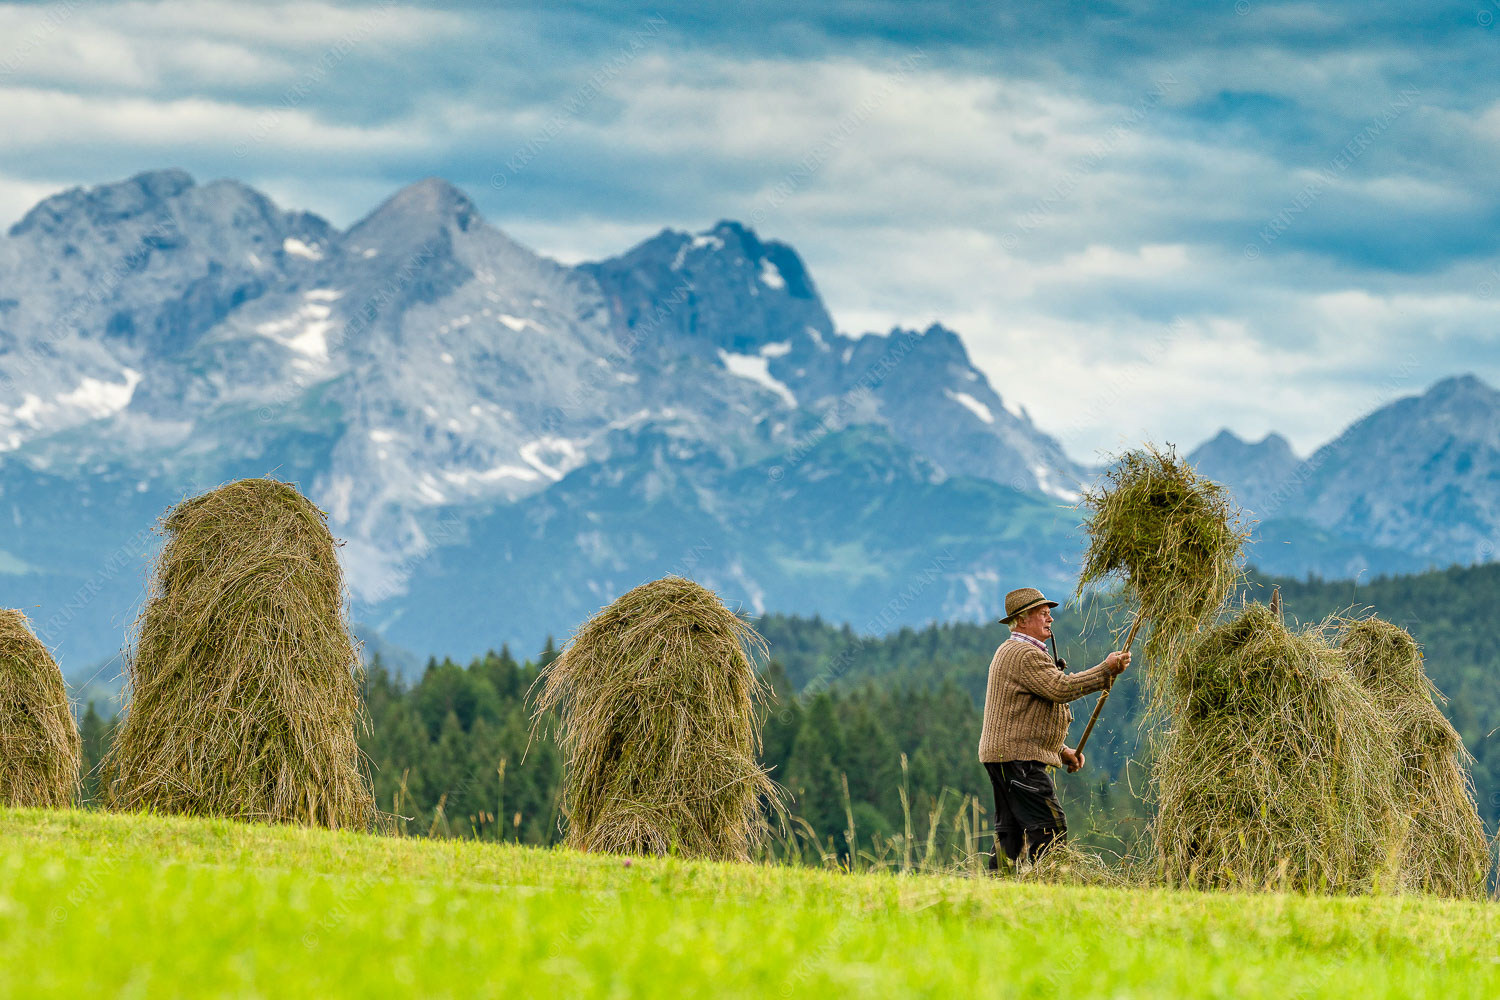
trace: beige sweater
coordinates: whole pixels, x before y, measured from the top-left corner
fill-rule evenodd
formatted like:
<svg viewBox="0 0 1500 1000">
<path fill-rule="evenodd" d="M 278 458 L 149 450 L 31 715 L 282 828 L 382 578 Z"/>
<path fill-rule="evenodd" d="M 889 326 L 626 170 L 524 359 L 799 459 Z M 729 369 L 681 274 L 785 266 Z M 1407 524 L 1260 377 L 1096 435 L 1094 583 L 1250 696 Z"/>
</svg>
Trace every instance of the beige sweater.
<svg viewBox="0 0 1500 1000">
<path fill-rule="evenodd" d="M 1016 760 L 1033 760 L 1060 767 L 1060 754 L 1072 717 L 1068 702 L 1108 687 L 1111 675 L 1102 664 L 1077 673 L 1065 674 L 1046 652 L 1024 639 L 1012 638 L 1000 644 L 990 665 L 982 730 L 978 750 L 980 762 L 1002 762 Z"/>
</svg>

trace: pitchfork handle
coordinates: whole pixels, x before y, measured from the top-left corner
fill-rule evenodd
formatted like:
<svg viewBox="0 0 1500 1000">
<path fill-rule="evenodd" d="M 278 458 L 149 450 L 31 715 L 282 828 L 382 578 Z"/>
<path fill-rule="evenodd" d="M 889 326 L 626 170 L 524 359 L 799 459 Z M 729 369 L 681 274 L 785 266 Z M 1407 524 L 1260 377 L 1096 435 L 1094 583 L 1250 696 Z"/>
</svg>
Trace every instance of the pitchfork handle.
<svg viewBox="0 0 1500 1000">
<path fill-rule="evenodd" d="M 1084 731 L 1075 750 L 1081 754 L 1098 719 L 1102 708 L 1111 693 L 1114 675 L 1111 675 L 1109 684 L 1099 697 Z M 1144 613 L 1138 613 L 1130 630 L 1123 648 L 1128 651 L 1131 647 L 1137 633 L 1144 621 Z"/>
</svg>

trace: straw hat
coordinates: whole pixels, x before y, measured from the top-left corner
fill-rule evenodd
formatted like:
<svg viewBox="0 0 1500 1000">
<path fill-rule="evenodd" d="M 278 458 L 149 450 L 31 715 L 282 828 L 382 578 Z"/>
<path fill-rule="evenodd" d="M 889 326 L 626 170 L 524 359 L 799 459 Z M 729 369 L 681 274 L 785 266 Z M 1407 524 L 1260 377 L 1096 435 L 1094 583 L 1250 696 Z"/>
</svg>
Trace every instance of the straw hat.
<svg viewBox="0 0 1500 1000">
<path fill-rule="evenodd" d="M 1058 602 L 1048 600 L 1041 591 L 1034 588 L 1021 588 L 1007 593 L 1005 604 L 1006 616 L 1000 619 L 1000 623 L 1009 625 L 1019 616 L 1032 609 L 1044 604 L 1049 607 L 1054 608 L 1058 606 Z"/>
</svg>

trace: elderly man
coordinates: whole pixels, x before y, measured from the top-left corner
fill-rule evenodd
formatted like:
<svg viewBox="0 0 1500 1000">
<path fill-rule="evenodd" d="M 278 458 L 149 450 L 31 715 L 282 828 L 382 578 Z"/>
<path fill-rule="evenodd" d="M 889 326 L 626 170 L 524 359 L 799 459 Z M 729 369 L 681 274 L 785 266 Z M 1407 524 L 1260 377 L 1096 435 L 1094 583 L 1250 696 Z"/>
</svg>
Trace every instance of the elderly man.
<svg viewBox="0 0 1500 1000">
<path fill-rule="evenodd" d="M 1065 839 L 1066 823 L 1047 767 L 1065 766 L 1071 774 L 1084 765 L 1083 754 L 1064 745 L 1072 715 L 1068 702 L 1103 689 L 1131 663 L 1129 651 L 1114 651 L 1096 667 L 1070 674 L 1065 672 L 1066 663 L 1048 654 L 1046 642 L 1052 637 L 1052 608 L 1057 607 L 1037 589 L 1025 588 L 1008 593 L 1002 623 L 1011 626 L 1011 636 L 999 646 L 990 665 L 979 754 L 993 784 L 997 849 L 990 866 L 997 869 L 1000 849 L 1012 861 L 1036 857 L 1052 843 Z"/>
</svg>

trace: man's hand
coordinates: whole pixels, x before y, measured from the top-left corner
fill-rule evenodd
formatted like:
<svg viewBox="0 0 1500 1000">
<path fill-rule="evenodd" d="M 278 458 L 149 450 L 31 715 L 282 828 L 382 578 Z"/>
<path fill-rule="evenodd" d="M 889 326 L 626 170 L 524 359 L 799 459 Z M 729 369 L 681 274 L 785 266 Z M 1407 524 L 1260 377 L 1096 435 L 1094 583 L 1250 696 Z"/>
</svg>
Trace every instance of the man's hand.
<svg viewBox="0 0 1500 1000">
<path fill-rule="evenodd" d="M 1063 747 L 1060 753 L 1060 759 L 1065 766 L 1068 773 L 1073 773 L 1084 767 L 1085 759 L 1083 753 L 1068 747 Z"/>
<path fill-rule="evenodd" d="M 1130 664 L 1132 655 L 1129 650 L 1111 652 L 1104 660 L 1102 665 L 1113 675 L 1117 675 L 1123 672 Z"/>
</svg>

